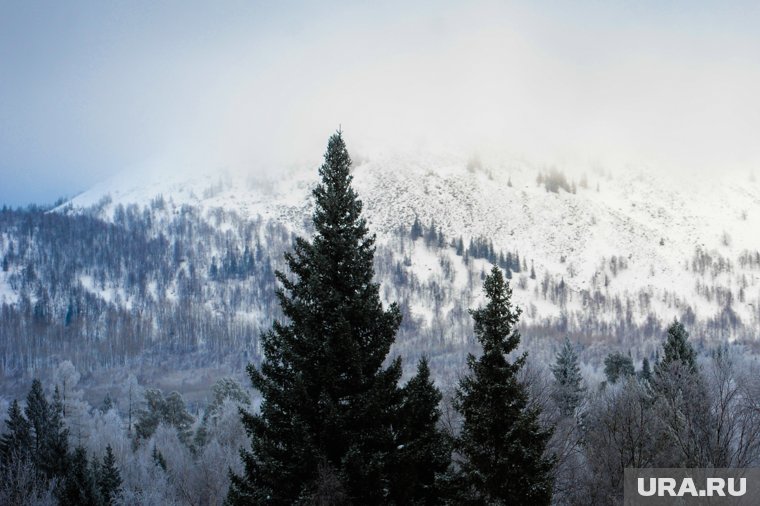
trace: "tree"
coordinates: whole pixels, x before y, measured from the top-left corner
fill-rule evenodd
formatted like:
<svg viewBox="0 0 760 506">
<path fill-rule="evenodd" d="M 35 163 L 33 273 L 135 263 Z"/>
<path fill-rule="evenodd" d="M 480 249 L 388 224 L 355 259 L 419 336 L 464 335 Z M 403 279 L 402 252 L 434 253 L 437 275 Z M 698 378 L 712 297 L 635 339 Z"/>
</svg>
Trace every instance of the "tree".
<svg viewBox="0 0 760 506">
<path fill-rule="evenodd" d="M 516 328 L 521 310 L 512 307 L 511 300 L 512 291 L 499 268 L 494 266 L 484 282 L 484 289 L 488 302 L 486 306 L 472 311 L 475 334 L 484 351 L 478 359 L 470 353 L 467 360 L 469 372 L 460 381 L 455 394 L 455 407 L 463 417 L 462 429 L 455 446 L 460 456 L 458 461 L 459 469 L 454 479 L 457 491 L 456 504 L 549 504 L 552 493 L 550 474 L 554 460 L 543 455 L 551 432 L 542 429 L 539 424 L 539 408 L 530 406 L 526 387 L 518 381 L 517 374 L 525 363 L 526 355 L 522 354 L 510 363 L 507 356 L 519 346 L 520 334 Z"/>
<path fill-rule="evenodd" d="M 714 434 L 720 430 L 716 425 L 710 406 L 709 393 L 704 378 L 700 372 L 696 362 L 696 354 L 688 341 L 688 333 L 680 322 L 674 320 L 668 329 L 663 349 L 662 359 L 655 366 L 651 384 L 655 397 L 655 409 L 661 416 L 672 453 L 671 461 L 667 462 L 667 467 L 714 467 L 712 451 Z"/>
<path fill-rule="evenodd" d="M 639 375 L 641 379 L 647 382 L 651 381 L 652 373 L 650 363 L 648 358 L 645 357 L 642 362 L 642 368 Z"/>
<path fill-rule="evenodd" d="M 400 311 L 396 303 L 384 311 L 379 295 L 379 285 L 373 282 L 374 236 L 369 234 L 365 219 L 361 216 L 362 204 L 351 186 L 350 159 L 340 131 L 329 139 L 324 163 L 319 170 L 321 181 L 313 192 L 315 202 L 313 240 L 298 238 L 292 252 L 284 255 L 291 275 L 281 272 L 275 274 L 284 287 L 278 291 L 278 298 L 287 322 L 277 322 L 261 339 L 264 356 L 260 369 L 249 364 L 247 370 L 254 387 L 261 392 L 262 401 L 259 413 L 243 413 L 243 422 L 251 438 L 251 451 L 243 451 L 244 474 L 232 476 L 229 500 L 232 504 L 313 502 L 316 485 L 326 476 L 331 476 L 331 490 L 340 490 L 352 502 L 360 504 L 386 503 L 391 488 L 389 467 L 397 447 L 392 426 L 402 398 L 398 383 L 401 373 L 400 359 L 392 360 L 387 367 L 383 366 L 401 321 Z"/>
<path fill-rule="evenodd" d="M 58 496 L 61 506 L 98 506 L 99 503 L 93 471 L 88 464 L 85 448 L 77 447 L 74 453 L 69 467 L 62 485 L 58 491 Z"/>
<path fill-rule="evenodd" d="M 414 241 L 419 238 L 423 236 L 423 229 L 422 225 L 417 216 L 415 216 L 415 219 L 411 227 L 410 234 L 412 240 Z"/>
<path fill-rule="evenodd" d="M 22 460 L 29 457 L 31 446 L 30 428 L 28 422 L 24 417 L 17 400 L 14 399 L 8 410 L 8 418 L 6 422 L 6 428 L 7 432 L 0 436 L 0 466 L 7 465 L 14 460 Z"/>
<path fill-rule="evenodd" d="M 97 478 L 97 487 L 100 494 L 100 498 L 103 504 L 110 506 L 118 496 L 120 492 L 122 481 L 118 468 L 116 467 L 114 454 L 110 445 L 107 445 L 102 465 L 100 466 Z"/>
<path fill-rule="evenodd" d="M 65 427 L 62 418 L 62 403 L 57 387 L 55 392 L 53 404 L 48 403 L 39 380 L 35 379 L 28 395 L 25 413 L 30 429 L 32 456 L 35 465 L 48 479 L 65 476 L 68 468 L 68 431 Z"/>
<path fill-rule="evenodd" d="M 666 340 L 663 346 L 663 357 L 654 370 L 660 371 L 666 368 L 673 362 L 678 361 L 684 364 L 687 368 L 693 372 L 697 372 L 696 353 L 688 341 L 689 334 L 681 323 L 676 320 L 667 328 L 667 335 Z"/>
<path fill-rule="evenodd" d="M 550 368 L 554 377 L 554 383 L 552 392 L 552 396 L 560 410 L 561 416 L 569 416 L 573 415 L 580 404 L 585 391 L 585 387 L 583 381 L 578 362 L 578 356 L 572 346 L 568 338 L 566 336 L 563 346 L 556 356 L 556 363 Z"/>
<path fill-rule="evenodd" d="M 635 375 L 635 370 L 631 356 L 619 352 L 615 352 L 608 355 L 604 360 L 604 372 L 607 378 L 608 382 L 614 384 L 620 379 L 626 380 L 627 377 Z"/>
<path fill-rule="evenodd" d="M 147 389 L 145 392 L 146 408 L 138 412 L 138 420 L 134 427 L 138 438 L 147 439 L 156 431 L 160 423 L 176 428 L 181 441 L 188 445 L 191 433 L 190 429 L 194 419 L 187 411 L 186 407 L 181 395 L 177 392 L 171 392 L 165 398 L 159 389 Z"/>
<path fill-rule="evenodd" d="M 403 388 L 403 401 L 399 415 L 402 424 L 399 430 L 397 463 L 393 467 L 395 474 L 395 486 L 392 499 L 395 504 L 414 505 L 433 505 L 441 503 L 441 478 L 449 466 L 451 454 L 451 448 L 447 437 L 438 425 L 441 414 L 439 407 L 442 395 L 431 379 L 427 358 L 423 358 L 418 362 L 417 373 Z"/>
<path fill-rule="evenodd" d="M 218 380 L 212 388 L 213 399 L 205 410 L 199 427 L 194 438 L 194 442 L 197 448 L 203 447 L 208 440 L 210 427 L 216 425 L 221 414 L 225 401 L 230 400 L 239 406 L 248 405 L 251 403 L 250 397 L 236 381 L 229 377 Z"/>
<path fill-rule="evenodd" d="M 663 435 L 663 428 L 657 412 L 653 409 L 651 394 L 648 388 L 630 374 L 617 383 L 595 393 L 591 400 L 586 423 L 584 453 L 588 468 L 585 473 L 579 474 L 577 486 L 583 497 L 579 504 L 622 504 L 624 472 L 626 468 L 666 467 L 664 459 L 669 446 L 668 441 Z"/>
</svg>

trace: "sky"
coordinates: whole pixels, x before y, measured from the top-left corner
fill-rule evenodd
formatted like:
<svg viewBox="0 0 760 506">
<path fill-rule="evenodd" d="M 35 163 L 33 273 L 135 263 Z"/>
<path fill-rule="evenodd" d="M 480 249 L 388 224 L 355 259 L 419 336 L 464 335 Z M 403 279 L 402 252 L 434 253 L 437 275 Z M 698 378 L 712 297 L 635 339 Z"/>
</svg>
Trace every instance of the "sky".
<svg viewBox="0 0 760 506">
<path fill-rule="evenodd" d="M 454 149 L 471 152 L 498 149 L 538 163 L 623 166 L 642 165 L 673 171 L 754 171 L 760 161 L 760 3 L 684 1 L 394 1 L 380 2 L 288 1 L 32 1 L 0 0 L 0 205 L 44 204 L 82 191 L 99 181 L 147 165 L 171 172 L 197 166 L 212 170 L 231 168 L 272 175 L 295 165 L 318 163 L 329 135 L 340 127 L 354 152 Z"/>
</svg>

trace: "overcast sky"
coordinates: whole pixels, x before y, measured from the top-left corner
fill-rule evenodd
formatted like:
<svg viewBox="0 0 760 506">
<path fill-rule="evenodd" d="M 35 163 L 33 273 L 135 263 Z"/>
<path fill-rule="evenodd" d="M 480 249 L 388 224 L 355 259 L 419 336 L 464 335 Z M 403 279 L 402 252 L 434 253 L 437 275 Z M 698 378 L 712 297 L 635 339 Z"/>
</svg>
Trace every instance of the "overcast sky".
<svg viewBox="0 0 760 506">
<path fill-rule="evenodd" d="M 641 1 L 540 2 L 431 2 L 148 1 L 0 1 L 0 204 L 45 203 L 77 192 L 110 175 L 159 159 L 172 171 L 187 164 L 269 171 L 295 163 L 318 162 L 329 134 L 341 124 L 350 144 L 357 149 L 407 149 L 413 146 L 455 146 L 469 151 L 494 146 L 538 160 L 593 160 L 611 164 L 647 164 L 671 170 L 749 170 L 760 165 L 760 11 L 759 2 Z"/>
</svg>

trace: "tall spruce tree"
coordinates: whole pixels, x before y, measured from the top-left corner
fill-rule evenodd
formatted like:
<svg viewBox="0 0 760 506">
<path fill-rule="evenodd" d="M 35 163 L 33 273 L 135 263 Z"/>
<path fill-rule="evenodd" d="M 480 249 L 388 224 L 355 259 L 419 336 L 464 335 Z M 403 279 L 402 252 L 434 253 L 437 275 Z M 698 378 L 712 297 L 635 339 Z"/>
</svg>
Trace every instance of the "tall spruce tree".
<svg viewBox="0 0 760 506">
<path fill-rule="evenodd" d="M 573 415 L 580 404 L 585 390 L 583 380 L 578 362 L 578 356 L 568 338 L 566 337 L 562 347 L 556 357 L 556 362 L 552 365 L 551 370 L 554 377 L 554 383 L 552 391 L 552 397 L 559 408 L 561 416 L 569 416 Z"/>
<path fill-rule="evenodd" d="M 313 240 L 297 238 L 293 252 L 284 256 L 292 276 L 278 271 L 277 275 L 284 288 L 277 295 L 287 322 L 276 322 L 262 337 L 264 359 L 259 369 L 249 364 L 248 375 L 263 397 L 259 413 L 243 413 L 243 422 L 251 438 L 251 452 L 243 451 L 244 474 L 232 477 L 229 502 L 233 504 L 280 504 L 311 503 L 328 488 L 332 495 L 357 504 L 387 504 L 393 486 L 390 467 L 396 456 L 395 421 L 402 399 L 398 383 L 402 371 L 399 358 L 383 366 L 402 318 L 397 304 L 384 311 L 379 296 L 379 285 L 373 282 L 374 239 L 361 215 L 362 204 L 351 186 L 350 159 L 340 131 L 329 139 L 324 163 L 319 170 L 321 181 L 314 190 Z"/>
<path fill-rule="evenodd" d="M 99 494 L 101 503 L 108 506 L 114 503 L 120 492 L 122 483 L 121 477 L 118 469 L 116 466 L 116 460 L 110 445 L 107 445 L 102 465 L 99 467 L 97 475 L 97 487 Z"/>
<path fill-rule="evenodd" d="M 459 469 L 453 481 L 456 491 L 455 504 L 491 505 L 522 504 L 549 504 L 552 496 L 551 472 L 554 460 L 543 455 L 551 433 L 542 429 L 538 424 L 539 409 L 529 406 L 527 388 L 518 381 L 517 374 L 525 363 L 526 355 L 521 355 L 510 363 L 508 355 L 516 349 L 520 341 L 520 335 L 516 327 L 521 311 L 511 305 L 512 292 L 500 269 L 494 266 L 485 280 L 484 289 L 488 302 L 485 307 L 471 311 L 475 334 L 483 349 L 482 355 L 477 358 L 470 353 L 467 360 L 469 373 L 460 380 L 453 404 L 463 417 L 463 426 L 456 442 L 456 449 L 461 457 L 458 463 Z"/>
<path fill-rule="evenodd" d="M 392 490 L 392 502 L 399 505 L 436 505 L 441 503 L 442 497 L 441 479 L 449 466 L 451 455 L 451 446 L 447 436 L 438 425 L 441 413 L 439 407 L 442 395 L 431 379 L 427 358 L 423 358 L 418 362 L 417 373 L 402 389 L 403 397 L 399 418 L 403 423 L 399 429 L 397 461 L 393 467 L 394 477 L 394 486 Z"/>
<path fill-rule="evenodd" d="M 49 403 L 45 395 L 40 380 L 34 379 L 28 396 L 25 409 L 25 413 L 30 429 L 31 453 L 32 459 L 35 465 L 48 479 L 65 476 L 69 462 L 68 441 L 68 431 L 65 427 L 62 417 L 62 411 L 60 396 L 56 395 L 53 404 Z"/>
</svg>

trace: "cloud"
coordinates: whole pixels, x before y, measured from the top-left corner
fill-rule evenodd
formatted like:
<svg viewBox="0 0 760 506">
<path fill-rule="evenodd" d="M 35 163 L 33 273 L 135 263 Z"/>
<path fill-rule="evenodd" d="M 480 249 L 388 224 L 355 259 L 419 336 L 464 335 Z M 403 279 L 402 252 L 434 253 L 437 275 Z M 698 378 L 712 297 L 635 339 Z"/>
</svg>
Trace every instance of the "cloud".
<svg viewBox="0 0 760 506">
<path fill-rule="evenodd" d="M 613 2 L 566 5 L 553 2 L 432 2 L 368 4 L 285 2 L 274 7 L 268 2 L 128 4 L 48 4 L 44 9 L 24 3 L 5 6 L 0 39 L 2 83 L 0 87 L 0 176 L 7 178 L 18 172 L 68 174 L 67 192 L 149 158 L 193 160 L 200 164 L 268 171 L 295 163 L 318 162 L 327 136 L 341 124 L 352 145 L 368 149 L 456 148 L 465 150 L 499 149 L 543 162 L 567 163 L 646 164 L 682 171 L 756 167 L 760 159 L 756 140 L 760 131 L 760 61 L 760 39 L 755 32 L 758 10 L 750 4 L 720 6 L 697 2 L 683 10 L 654 3 Z"/>
</svg>

